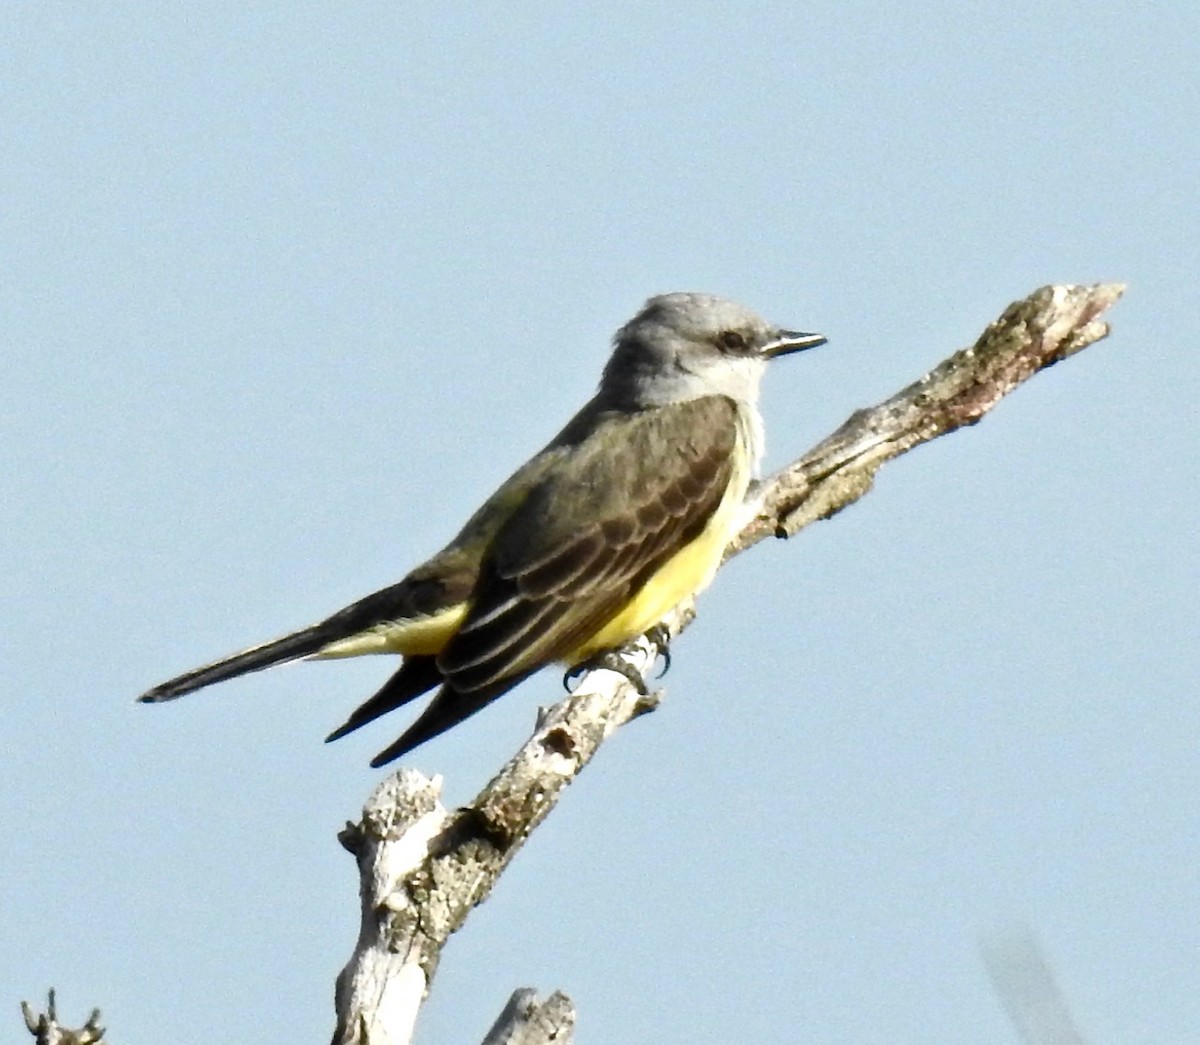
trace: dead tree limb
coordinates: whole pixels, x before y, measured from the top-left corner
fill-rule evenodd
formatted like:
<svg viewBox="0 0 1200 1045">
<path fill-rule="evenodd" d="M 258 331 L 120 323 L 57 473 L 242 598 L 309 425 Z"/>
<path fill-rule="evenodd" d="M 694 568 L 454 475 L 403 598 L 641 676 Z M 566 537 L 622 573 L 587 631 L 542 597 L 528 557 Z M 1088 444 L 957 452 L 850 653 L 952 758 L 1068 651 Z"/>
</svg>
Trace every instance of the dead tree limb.
<svg viewBox="0 0 1200 1045">
<path fill-rule="evenodd" d="M 104 1039 L 105 1029 L 100 1026 L 101 1013 L 98 1008 L 92 1010 L 85 1025 L 77 1030 L 63 1028 L 58 1021 L 56 993 L 52 987 L 48 993 L 47 1012 L 35 1014 L 28 1002 L 22 1001 L 21 1008 L 26 1027 L 36 1041 L 36 1045 L 105 1045 Z"/>
<path fill-rule="evenodd" d="M 506 1006 L 481 1045 L 572 1045 L 575 1014 L 574 1007 L 567 996 L 556 991 L 544 1001 L 538 1001 L 534 989 L 522 988 L 514 992 Z"/>
<path fill-rule="evenodd" d="M 917 381 L 876 406 L 856 411 L 838 430 L 792 464 L 765 480 L 758 489 L 761 499 L 758 515 L 729 547 L 727 559 L 769 536 L 789 537 L 814 521 L 830 517 L 868 492 L 881 464 L 937 437 L 978 422 L 1005 396 L 1033 375 L 1105 337 L 1110 327 L 1097 318 L 1119 299 L 1125 288 L 1120 284 L 1046 286 L 1010 306 L 983 333 L 973 346 L 955 353 Z"/>
<path fill-rule="evenodd" d="M 356 950 L 338 978 L 336 993 L 337 1021 L 333 1045 L 400 1045 L 411 1040 L 412 1028 L 448 936 L 459 928 L 473 907 L 485 899 L 508 862 L 606 738 L 622 724 L 655 707 L 656 697 L 642 694 L 621 674 L 607 669 L 590 672 L 568 699 L 541 713 L 535 734 L 468 805 L 450 814 L 440 803 L 440 778 L 431 781 L 418 772 L 402 770 L 383 781 L 369 799 L 360 823 L 346 826 L 339 839 L 359 860 L 362 921 Z M 644 675 L 653 665 L 659 649 L 645 637 L 624 651 L 631 668 Z M 539 1039 L 514 1037 L 513 1042 Z"/>
<path fill-rule="evenodd" d="M 616 671 L 589 672 L 571 697 L 542 714 L 535 734 L 468 806 L 449 814 L 437 801 L 441 783 L 404 770 L 382 783 L 368 802 L 362 821 L 342 833 L 342 841 L 358 858 L 362 882 L 362 925 L 356 951 L 338 979 L 336 1045 L 394 1045 L 409 1041 L 419 1005 L 427 991 L 445 941 L 487 895 L 514 854 L 613 730 L 656 704 Z M 829 517 L 867 493 L 881 464 L 936 437 L 979 421 L 1000 399 L 1036 373 L 1108 335 L 1108 326 L 1097 318 L 1121 296 L 1123 285 L 1048 286 L 1009 306 L 972 347 L 955 353 L 920 379 L 879 405 L 856 411 L 838 430 L 802 457 L 757 486 L 748 524 L 728 549 L 728 559 L 769 536 L 789 537 L 814 521 Z M 659 651 L 644 637 L 621 653 L 632 670 L 644 677 Z M 505 1037 L 503 1016 L 487 1041 L 566 1041 L 566 1037 Z M 682 606 L 663 623 L 672 637 L 690 621 L 691 607 Z M 569 999 L 555 994 L 563 1011 L 571 1009 Z M 573 1012 L 561 1033 L 570 1034 Z"/>
</svg>

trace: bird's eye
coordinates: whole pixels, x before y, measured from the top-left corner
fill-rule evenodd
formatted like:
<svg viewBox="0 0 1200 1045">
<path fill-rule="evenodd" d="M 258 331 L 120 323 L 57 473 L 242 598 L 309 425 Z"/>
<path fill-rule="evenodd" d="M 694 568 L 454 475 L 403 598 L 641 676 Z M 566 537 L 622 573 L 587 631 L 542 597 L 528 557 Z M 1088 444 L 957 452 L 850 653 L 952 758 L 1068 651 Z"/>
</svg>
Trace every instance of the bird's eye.
<svg viewBox="0 0 1200 1045">
<path fill-rule="evenodd" d="M 728 330 L 719 335 L 719 343 L 723 350 L 736 352 L 739 351 L 744 351 L 746 347 L 746 342 L 744 337 L 740 332 L 733 330 Z"/>
</svg>

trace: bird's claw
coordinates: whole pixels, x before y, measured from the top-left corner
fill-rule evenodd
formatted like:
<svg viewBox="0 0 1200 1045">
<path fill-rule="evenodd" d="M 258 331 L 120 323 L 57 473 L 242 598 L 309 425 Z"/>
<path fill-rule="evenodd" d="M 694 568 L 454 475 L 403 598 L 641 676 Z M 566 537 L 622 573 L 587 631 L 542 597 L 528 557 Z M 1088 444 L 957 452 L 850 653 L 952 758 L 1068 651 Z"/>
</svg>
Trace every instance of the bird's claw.
<svg viewBox="0 0 1200 1045">
<path fill-rule="evenodd" d="M 672 637 L 669 629 L 664 623 L 659 623 L 647 631 L 646 637 L 657 649 L 657 659 L 661 659 L 663 665 L 655 677 L 660 678 L 664 677 L 671 667 L 671 655 L 669 645 Z"/>
<path fill-rule="evenodd" d="M 600 653 L 589 659 L 571 667 L 565 674 L 563 680 L 564 688 L 570 693 L 574 692 L 572 685 L 588 672 L 598 669 L 605 669 L 616 672 L 626 678 L 641 696 L 647 696 L 649 692 L 644 677 L 615 650 L 608 650 Z"/>
<path fill-rule="evenodd" d="M 607 650 L 569 668 L 563 676 L 564 689 L 571 694 L 580 678 L 590 671 L 601 668 L 619 673 L 633 685 L 640 696 L 647 696 L 649 692 L 645 677 L 624 659 L 617 650 Z M 662 678 L 671 666 L 670 642 L 671 634 L 666 625 L 658 624 L 646 632 L 645 637 L 657 650 L 657 659 L 661 659 L 662 667 L 655 677 Z"/>
</svg>

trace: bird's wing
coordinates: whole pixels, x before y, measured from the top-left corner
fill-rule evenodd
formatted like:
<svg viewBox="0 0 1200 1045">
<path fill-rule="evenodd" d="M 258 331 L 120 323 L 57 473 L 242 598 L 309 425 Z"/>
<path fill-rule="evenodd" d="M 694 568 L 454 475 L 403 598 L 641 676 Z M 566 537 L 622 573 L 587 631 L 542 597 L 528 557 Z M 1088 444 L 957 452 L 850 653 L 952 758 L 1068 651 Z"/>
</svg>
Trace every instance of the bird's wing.
<svg viewBox="0 0 1200 1045">
<path fill-rule="evenodd" d="M 704 529 L 724 497 L 733 474 L 738 425 L 736 404 L 725 396 L 712 396 L 605 419 L 540 481 L 499 530 L 482 565 L 467 618 L 437 660 L 450 688 L 461 694 L 494 689 L 501 683 L 571 654 L 605 625 L 675 553 L 695 539 Z"/>
</svg>

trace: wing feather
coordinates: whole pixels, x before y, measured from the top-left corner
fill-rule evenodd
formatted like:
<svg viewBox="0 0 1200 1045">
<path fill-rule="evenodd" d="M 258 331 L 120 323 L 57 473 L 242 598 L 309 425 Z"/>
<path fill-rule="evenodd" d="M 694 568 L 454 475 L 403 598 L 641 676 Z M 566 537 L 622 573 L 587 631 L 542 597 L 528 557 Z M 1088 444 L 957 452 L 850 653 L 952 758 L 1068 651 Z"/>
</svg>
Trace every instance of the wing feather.
<svg viewBox="0 0 1200 1045">
<path fill-rule="evenodd" d="M 508 676 L 521 676 L 569 653 L 602 628 L 678 550 L 700 534 L 722 501 L 732 476 L 738 423 L 735 403 L 721 395 L 614 417 L 602 425 L 541 481 L 502 527 L 483 563 L 468 616 L 437 662 L 453 690 L 491 689 Z"/>
</svg>

